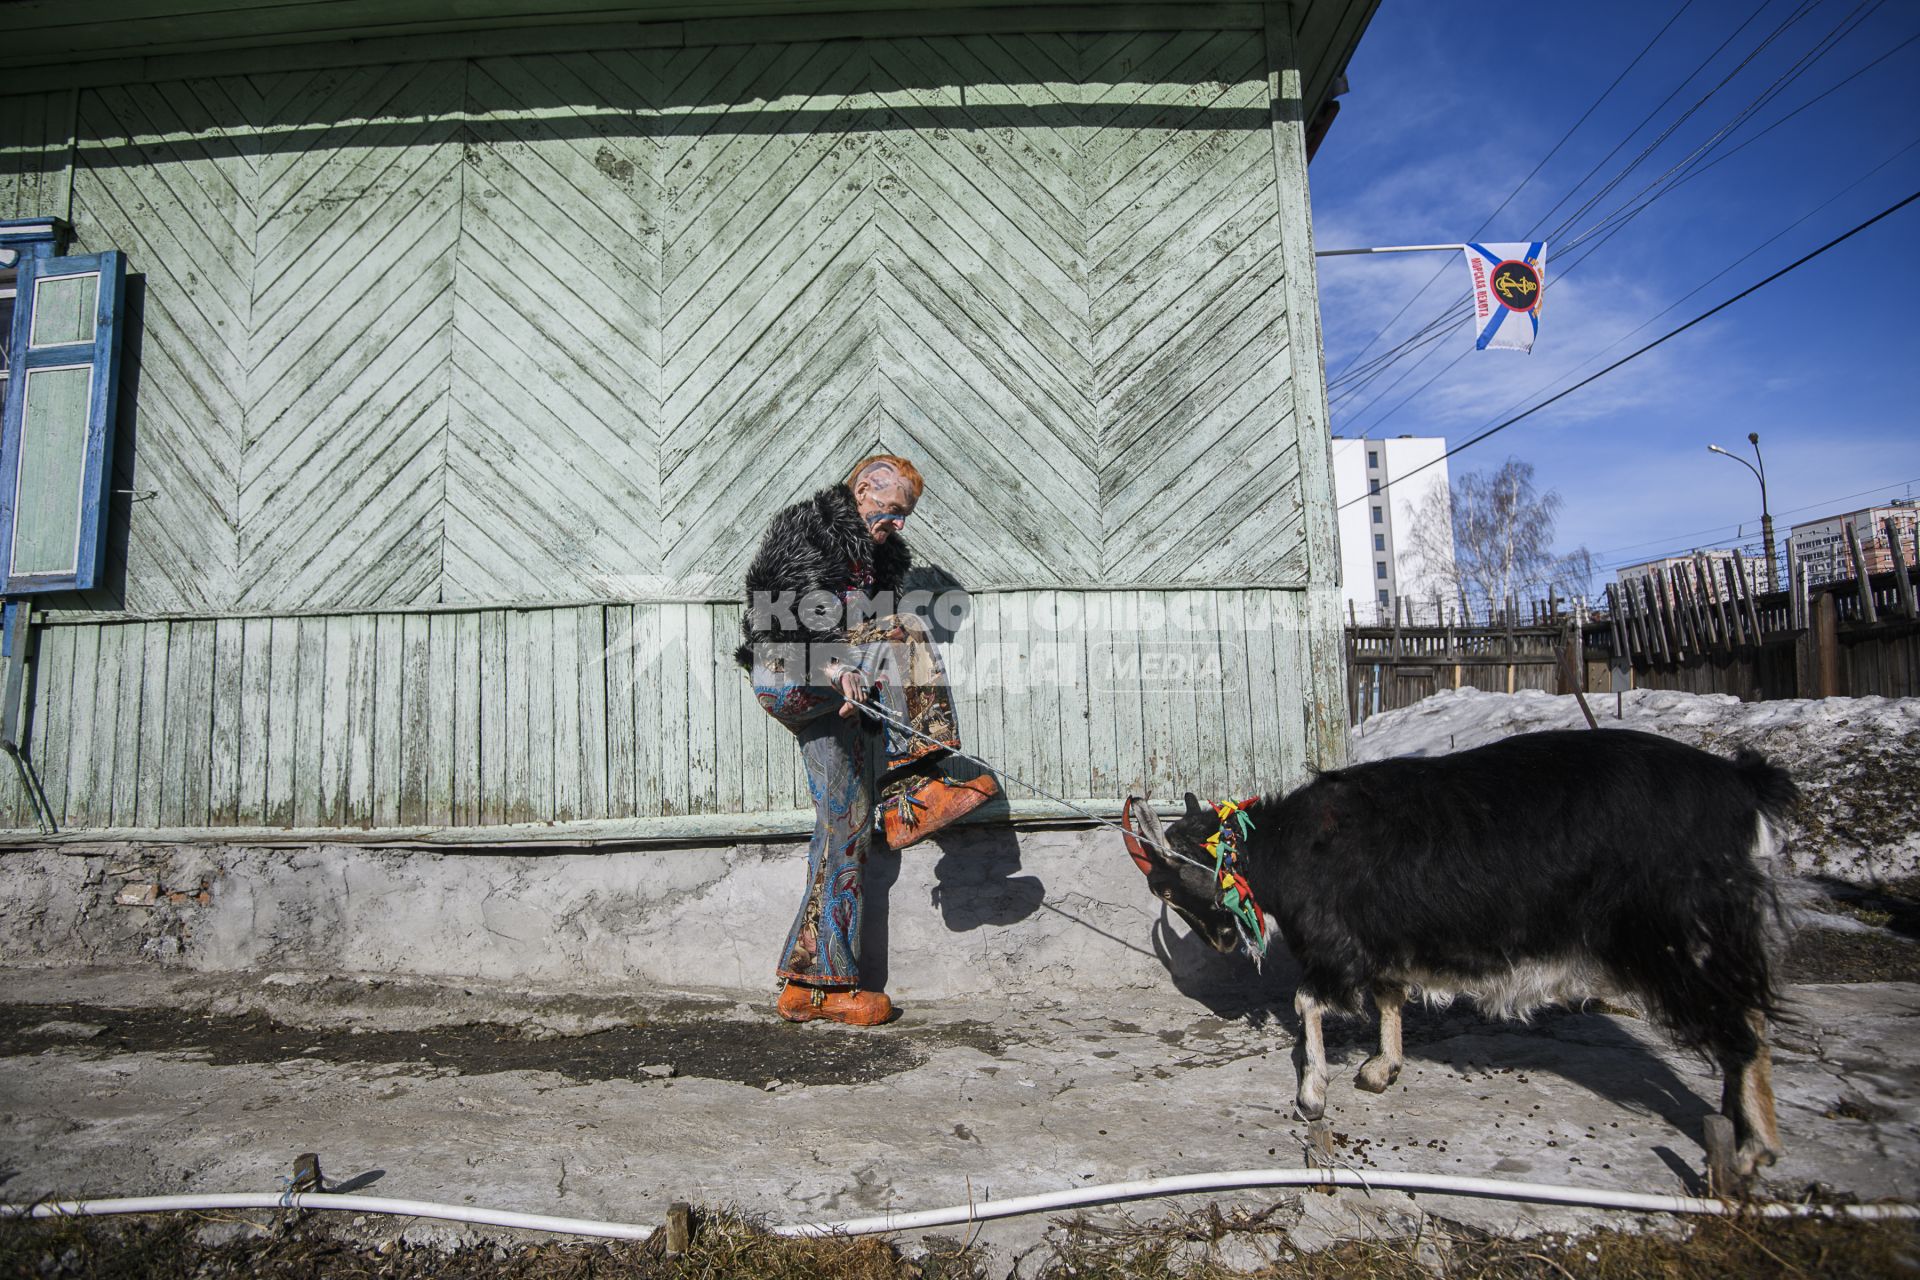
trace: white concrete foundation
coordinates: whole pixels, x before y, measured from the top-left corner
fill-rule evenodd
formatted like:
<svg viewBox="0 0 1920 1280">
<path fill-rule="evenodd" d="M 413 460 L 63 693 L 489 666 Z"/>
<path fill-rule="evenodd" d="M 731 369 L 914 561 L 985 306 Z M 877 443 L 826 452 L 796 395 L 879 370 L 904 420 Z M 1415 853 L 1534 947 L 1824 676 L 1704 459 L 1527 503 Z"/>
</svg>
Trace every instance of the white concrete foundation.
<svg viewBox="0 0 1920 1280">
<path fill-rule="evenodd" d="M 295 847 L 177 846 L 85 852 L 30 850 L 0 854 L 0 946 L 12 963 L 60 966 L 154 964 L 208 973 L 284 969 L 482 979 L 600 992 L 646 986 L 747 998 L 772 989 L 775 961 L 805 883 L 805 845 L 789 842 L 540 854 L 385 850 L 345 845 Z M 1252 977 L 1252 968 L 1204 948 L 1151 897 L 1115 833 L 1104 829 L 1002 829 L 968 829 L 899 853 L 876 853 L 868 873 L 863 977 L 905 1001 L 975 995 L 1126 990 L 1178 1000 L 1180 988 L 1228 991 Z"/>
</svg>

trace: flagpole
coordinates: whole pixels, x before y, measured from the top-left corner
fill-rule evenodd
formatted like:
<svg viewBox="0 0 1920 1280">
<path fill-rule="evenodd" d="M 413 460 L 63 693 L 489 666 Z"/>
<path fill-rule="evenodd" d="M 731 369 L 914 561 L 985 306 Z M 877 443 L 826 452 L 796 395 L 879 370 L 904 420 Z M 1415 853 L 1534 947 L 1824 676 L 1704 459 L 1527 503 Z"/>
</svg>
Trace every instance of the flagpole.
<svg viewBox="0 0 1920 1280">
<path fill-rule="evenodd" d="M 1450 252 L 1462 251 L 1468 247 L 1464 244 L 1441 244 L 1433 245 L 1388 246 L 1340 249 L 1317 250 L 1314 256 L 1319 257 L 1372 254 L 1445 251 Z"/>
</svg>

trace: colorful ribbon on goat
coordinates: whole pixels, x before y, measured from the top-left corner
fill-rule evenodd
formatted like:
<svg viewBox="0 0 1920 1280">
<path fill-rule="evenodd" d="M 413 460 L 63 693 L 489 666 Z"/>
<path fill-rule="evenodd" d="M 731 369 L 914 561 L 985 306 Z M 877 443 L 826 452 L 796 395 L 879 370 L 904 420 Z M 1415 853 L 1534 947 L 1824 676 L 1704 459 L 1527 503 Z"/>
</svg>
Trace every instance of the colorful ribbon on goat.
<svg viewBox="0 0 1920 1280">
<path fill-rule="evenodd" d="M 1257 800 L 1257 796 L 1242 802 L 1227 801 L 1215 807 L 1220 823 L 1219 829 L 1203 843 L 1214 859 L 1216 880 L 1221 903 L 1239 922 L 1244 949 L 1256 962 L 1263 957 L 1269 945 L 1269 927 L 1248 883 L 1240 869 L 1240 855 L 1243 838 L 1255 828 L 1248 810 Z"/>
</svg>

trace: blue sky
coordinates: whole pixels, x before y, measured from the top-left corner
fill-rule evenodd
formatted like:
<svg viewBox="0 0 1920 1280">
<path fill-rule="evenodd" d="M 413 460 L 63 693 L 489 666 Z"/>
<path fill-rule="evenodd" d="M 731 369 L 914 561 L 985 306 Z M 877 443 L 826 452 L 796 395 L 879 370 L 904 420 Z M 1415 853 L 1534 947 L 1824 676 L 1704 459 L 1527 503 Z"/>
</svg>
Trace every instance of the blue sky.
<svg viewBox="0 0 1920 1280">
<path fill-rule="evenodd" d="M 1920 4 L 1912 0 L 1704 0 L 1596 5 L 1440 5 L 1384 0 L 1349 67 L 1350 93 L 1310 172 L 1318 247 L 1458 242 L 1470 237 L 1669 21 L 1674 23 L 1477 239 L 1521 242 L 1553 230 L 1720 82 L 1721 86 L 1604 197 L 1548 243 L 1548 283 L 1540 338 L 1532 354 L 1473 351 L 1465 313 L 1438 341 L 1355 391 L 1341 373 L 1396 346 L 1465 295 L 1466 271 L 1457 253 L 1321 259 L 1320 288 L 1336 433 L 1439 435 L 1460 441 L 1636 349 L 1920 188 L 1920 39 Z M 1563 501 L 1558 550 L 1585 545 L 1607 566 L 1692 547 L 1758 539 L 1758 486 L 1748 470 L 1707 452 L 1709 442 L 1745 451 L 1747 431 L 1760 433 L 1776 529 L 1885 497 L 1920 494 L 1920 210 L 1917 202 L 1699 326 L 1449 461 L 1455 475 L 1521 457 Z M 1838 29 L 1840 36 L 1680 177 L 1647 192 L 1656 198 L 1615 234 L 1565 247 L 1724 129 Z M 1761 137 L 1760 131 L 1891 50 L 1889 57 Z M 1365 354 L 1361 350 L 1443 264 L 1447 270 Z M 1754 249 L 1753 255 L 1629 338 L 1629 332 Z M 1798 13 L 1743 69 L 1738 65 Z"/>
</svg>

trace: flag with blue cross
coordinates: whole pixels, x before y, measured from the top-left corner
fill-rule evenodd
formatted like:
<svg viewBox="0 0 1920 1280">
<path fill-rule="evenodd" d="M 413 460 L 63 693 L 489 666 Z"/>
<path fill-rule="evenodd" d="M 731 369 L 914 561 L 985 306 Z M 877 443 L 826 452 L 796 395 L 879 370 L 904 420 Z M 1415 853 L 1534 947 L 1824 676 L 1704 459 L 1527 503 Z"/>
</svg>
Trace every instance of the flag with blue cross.
<svg viewBox="0 0 1920 1280">
<path fill-rule="evenodd" d="M 1537 336 L 1545 278 L 1545 242 L 1524 243 L 1467 244 L 1464 250 L 1471 279 L 1476 349 L 1511 349 L 1529 353 Z"/>
</svg>

